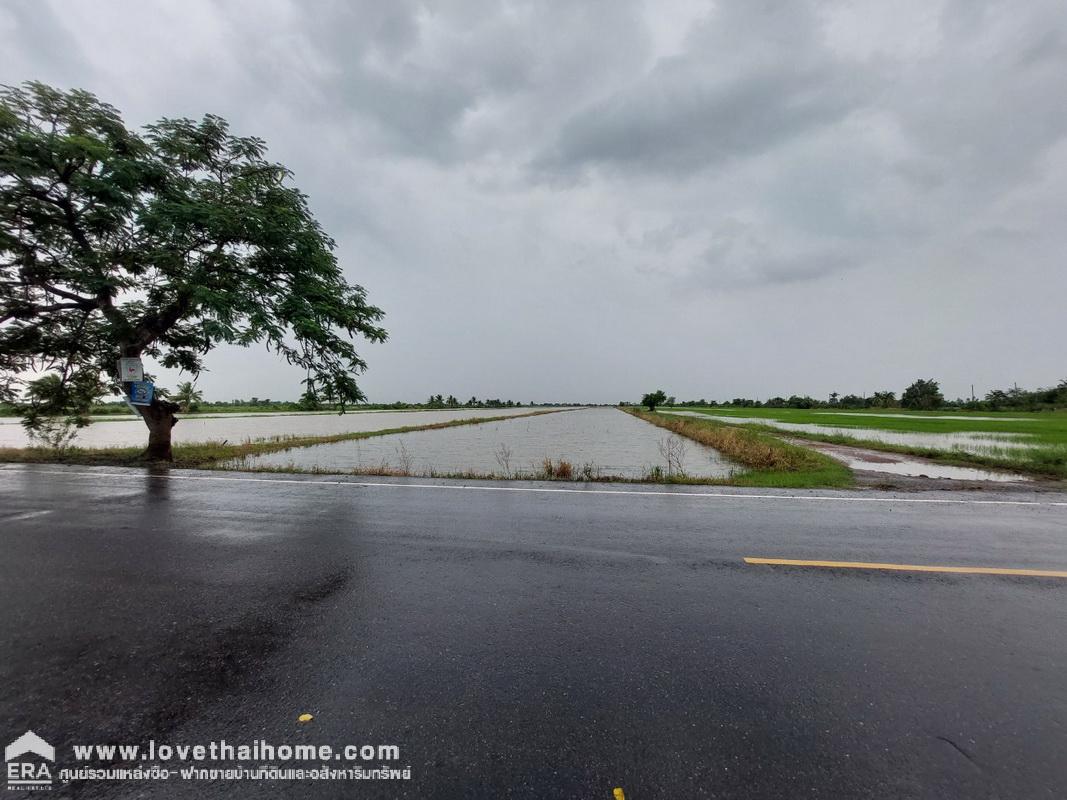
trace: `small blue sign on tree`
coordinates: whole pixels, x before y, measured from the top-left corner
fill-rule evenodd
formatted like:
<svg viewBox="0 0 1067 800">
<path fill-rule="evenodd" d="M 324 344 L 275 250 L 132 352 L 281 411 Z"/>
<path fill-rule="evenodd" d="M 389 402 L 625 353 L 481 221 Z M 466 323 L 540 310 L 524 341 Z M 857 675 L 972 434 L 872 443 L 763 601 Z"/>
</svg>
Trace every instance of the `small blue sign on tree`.
<svg viewBox="0 0 1067 800">
<path fill-rule="evenodd" d="M 136 381 L 131 383 L 130 396 L 130 403 L 134 405 L 150 406 L 152 402 L 154 393 L 154 386 L 152 382 L 148 381 Z"/>
</svg>

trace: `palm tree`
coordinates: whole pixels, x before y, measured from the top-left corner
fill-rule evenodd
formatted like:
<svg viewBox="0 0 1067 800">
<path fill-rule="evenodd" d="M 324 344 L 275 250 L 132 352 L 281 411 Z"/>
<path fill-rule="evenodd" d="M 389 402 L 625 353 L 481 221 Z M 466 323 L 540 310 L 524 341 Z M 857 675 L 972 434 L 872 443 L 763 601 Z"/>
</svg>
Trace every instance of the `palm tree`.
<svg viewBox="0 0 1067 800">
<path fill-rule="evenodd" d="M 193 382 L 186 381 L 178 384 L 173 400 L 178 403 L 183 412 L 187 412 L 194 406 L 203 401 L 203 393 L 196 389 Z"/>
</svg>

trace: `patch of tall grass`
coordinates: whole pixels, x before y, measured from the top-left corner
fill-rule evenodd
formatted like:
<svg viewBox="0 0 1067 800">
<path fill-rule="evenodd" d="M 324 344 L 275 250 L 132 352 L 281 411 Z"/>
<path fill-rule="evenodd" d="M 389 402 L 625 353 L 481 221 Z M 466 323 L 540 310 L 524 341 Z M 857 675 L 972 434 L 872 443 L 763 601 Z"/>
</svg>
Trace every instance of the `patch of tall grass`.
<svg viewBox="0 0 1067 800">
<path fill-rule="evenodd" d="M 849 486 L 853 484 L 852 472 L 839 462 L 820 453 L 784 442 L 776 437 L 759 431 L 703 419 L 672 417 L 636 409 L 628 409 L 630 413 L 652 424 L 715 449 L 727 458 L 746 468 L 745 472 L 731 477 L 727 482 L 735 485 L 797 487 L 810 486 Z"/>
</svg>

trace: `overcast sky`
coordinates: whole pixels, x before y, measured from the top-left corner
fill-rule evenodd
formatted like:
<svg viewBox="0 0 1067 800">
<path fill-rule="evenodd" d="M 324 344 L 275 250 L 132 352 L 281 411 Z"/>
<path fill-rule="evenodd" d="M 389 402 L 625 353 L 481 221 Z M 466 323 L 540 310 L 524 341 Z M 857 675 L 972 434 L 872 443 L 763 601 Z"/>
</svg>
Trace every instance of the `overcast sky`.
<svg viewBox="0 0 1067 800">
<path fill-rule="evenodd" d="M 604 0 L 600 2 L 383 2 L 4 0 L 0 4 L 0 83 L 32 79 L 94 91 L 136 127 L 164 116 L 222 115 L 237 133 L 267 139 L 271 157 L 288 165 L 337 247 L 344 273 L 386 311 L 387 344 L 361 347 L 370 367 L 362 384 L 373 401 L 416 400 L 437 392 L 531 400 L 618 401 L 658 387 L 681 398 L 899 391 L 915 377 L 936 377 L 951 397 L 1006 385 L 1049 385 L 1067 376 L 1067 16 L 1061 1 L 732 2 Z M 214 351 L 199 382 L 210 400 L 247 396 L 296 398 L 301 376 L 261 349 Z"/>
</svg>

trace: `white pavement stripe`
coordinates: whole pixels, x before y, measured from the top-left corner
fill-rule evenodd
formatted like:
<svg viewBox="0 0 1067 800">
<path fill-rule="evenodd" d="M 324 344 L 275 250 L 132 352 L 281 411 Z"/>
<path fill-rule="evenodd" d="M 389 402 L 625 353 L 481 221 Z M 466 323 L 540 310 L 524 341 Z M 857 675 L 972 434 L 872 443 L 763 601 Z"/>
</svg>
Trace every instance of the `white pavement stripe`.
<svg viewBox="0 0 1067 800">
<path fill-rule="evenodd" d="M 41 510 L 19 513 L 9 516 L 0 517 L 0 521 L 5 522 L 10 522 L 26 520 L 52 513 L 52 510 L 48 509 L 49 510 Z"/>
<path fill-rule="evenodd" d="M 159 474 L 155 475 L 57 470 L 35 470 L 31 471 L 0 469 L 0 474 L 45 474 L 86 477 L 142 480 L 147 477 L 166 480 L 176 480 L 342 486 L 366 488 L 417 489 L 588 495 L 616 495 L 691 498 L 713 498 L 723 500 L 763 500 L 861 503 L 938 504 L 993 506 L 1067 507 L 1067 501 L 985 500 L 942 498 L 917 498 L 854 496 L 805 495 L 710 492 L 686 492 L 666 490 L 583 489 L 518 486 L 491 486 L 464 484 L 434 484 L 278 478 L 262 478 L 228 475 L 209 476 L 205 475 Z"/>
</svg>

